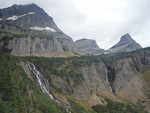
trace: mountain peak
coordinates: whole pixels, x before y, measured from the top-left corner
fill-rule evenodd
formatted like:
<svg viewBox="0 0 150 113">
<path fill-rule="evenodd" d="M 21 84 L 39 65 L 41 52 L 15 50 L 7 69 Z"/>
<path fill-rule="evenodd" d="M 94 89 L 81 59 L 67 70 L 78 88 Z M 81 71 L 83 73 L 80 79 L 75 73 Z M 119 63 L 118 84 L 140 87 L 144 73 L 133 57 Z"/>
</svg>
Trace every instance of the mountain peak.
<svg viewBox="0 0 150 113">
<path fill-rule="evenodd" d="M 113 48 L 119 47 L 124 45 L 132 43 L 136 43 L 136 41 L 132 39 L 131 35 L 128 33 L 124 35 L 120 38 L 120 40 L 117 44 L 112 47 Z"/>
<path fill-rule="evenodd" d="M 19 5 L 17 6 L 28 7 L 41 9 L 43 8 L 40 8 L 40 6 L 38 6 L 38 5 L 34 3 L 29 3 L 31 4 Z"/>
<path fill-rule="evenodd" d="M 55 32 L 62 32 L 57 26 L 53 20 L 53 18 L 47 14 L 44 10 L 37 5 L 33 3 L 29 4 L 21 5 L 15 4 L 7 8 L 0 9 L 0 21 L 4 21 L 7 22 L 12 23 L 24 29 L 37 30 L 43 31 L 43 30 Z M 9 27 L 10 29 L 9 25 L 7 28 Z"/>
<path fill-rule="evenodd" d="M 24 5 L 28 6 L 26 5 L 31 6 L 40 7 L 38 5 L 34 3 L 29 3 L 31 4 L 26 4 Z"/>
<path fill-rule="evenodd" d="M 131 35 L 128 33 L 126 34 L 121 37 L 119 42 L 111 48 L 110 49 L 111 52 L 116 52 L 114 53 L 119 52 L 128 52 L 136 50 L 142 48 L 141 45 L 139 45 L 136 41 L 132 39 Z"/>
<path fill-rule="evenodd" d="M 120 41 L 125 42 L 127 42 L 134 41 L 129 33 L 128 33 L 124 35 L 123 35 L 120 40 Z"/>
<path fill-rule="evenodd" d="M 33 3 L 31 4 L 24 4 L 26 5 L 15 4 L 9 7 L 1 9 L 0 10 L 1 17 L 0 18 L 7 18 L 13 16 L 19 16 L 24 15 L 31 12 L 38 13 L 39 15 L 39 13 L 44 15 L 45 14 L 46 15 L 45 11 L 37 5 Z"/>
</svg>

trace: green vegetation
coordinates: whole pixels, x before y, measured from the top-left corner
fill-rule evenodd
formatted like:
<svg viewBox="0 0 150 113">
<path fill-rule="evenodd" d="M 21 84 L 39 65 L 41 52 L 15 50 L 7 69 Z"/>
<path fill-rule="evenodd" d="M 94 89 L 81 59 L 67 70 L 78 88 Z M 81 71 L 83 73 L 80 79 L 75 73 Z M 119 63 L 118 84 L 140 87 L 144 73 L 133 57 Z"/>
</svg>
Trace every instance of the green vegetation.
<svg viewBox="0 0 150 113">
<path fill-rule="evenodd" d="M 12 31 L 6 30 L 0 30 L 0 35 L 1 33 L 0 40 L 1 41 L 14 39 L 12 38 L 23 38 L 29 36 L 23 32 Z"/>
<path fill-rule="evenodd" d="M 93 106 L 93 109 L 98 113 L 147 113 L 143 110 L 145 109 L 140 105 L 128 104 L 117 102 L 112 101 L 108 99 L 106 99 L 107 103 L 106 105 L 99 105 Z"/>
<path fill-rule="evenodd" d="M 83 80 L 84 79 L 83 76 L 80 71 L 78 67 L 74 65 L 73 66 L 73 62 L 72 64 L 73 60 L 65 58 L 39 58 L 35 57 L 31 58 L 27 57 L 29 58 L 24 58 L 27 60 L 34 63 L 38 68 L 39 66 L 40 71 L 46 75 L 48 78 L 50 75 L 59 76 L 65 79 L 71 79 L 75 81 L 77 84 L 79 80 Z"/>
<path fill-rule="evenodd" d="M 143 73 L 143 77 L 145 81 L 145 87 L 144 91 L 147 97 L 150 99 L 150 71 L 147 71 Z"/>
<path fill-rule="evenodd" d="M 24 29 L 24 31 L 20 31 L 8 30 L 0 30 L 0 41 L 4 41 L 8 40 L 6 41 L 11 40 L 15 38 L 25 38 L 29 37 L 33 39 L 38 37 L 39 38 L 48 38 L 50 41 L 50 39 L 53 40 L 53 37 L 52 39 L 53 35 L 51 34 L 49 34 L 45 32 L 44 33 L 42 32 L 38 32 L 34 31 L 34 32 L 29 31 L 25 31 Z"/>
<path fill-rule="evenodd" d="M 65 113 L 63 108 L 62 108 L 49 99 L 49 97 L 42 93 L 35 83 L 27 78 L 27 76 L 21 68 L 17 63 L 18 62 L 18 58 L 12 56 L 4 55 L 0 55 L 1 62 L 0 63 L 0 113 Z"/>
<path fill-rule="evenodd" d="M 73 113 L 96 113 L 92 108 L 77 100 L 72 97 L 69 97 L 69 102 L 70 102 Z"/>
</svg>

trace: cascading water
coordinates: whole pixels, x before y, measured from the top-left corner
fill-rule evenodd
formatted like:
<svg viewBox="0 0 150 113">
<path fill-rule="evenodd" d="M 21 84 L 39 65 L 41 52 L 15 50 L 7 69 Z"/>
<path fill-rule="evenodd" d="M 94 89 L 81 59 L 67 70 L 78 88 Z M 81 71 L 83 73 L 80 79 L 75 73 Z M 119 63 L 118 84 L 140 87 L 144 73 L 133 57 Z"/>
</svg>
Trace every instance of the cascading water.
<svg viewBox="0 0 150 113">
<path fill-rule="evenodd" d="M 52 100 L 54 100 L 54 96 L 50 93 L 49 88 L 49 83 L 44 77 L 42 74 L 42 73 L 39 72 L 36 68 L 34 64 L 30 63 L 28 63 L 28 66 L 30 70 L 36 77 L 37 81 L 40 86 L 40 87 L 43 92 L 44 93 L 48 95 Z"/>
<path fill-rule="evenodd" d="M 27 65 L 29 69 L 36 77 L 38 83 L 43 93 L 47 94 L 50 98 L 58 104 L 62 105 L 66 110 L 67 113 L 71 113 L 71 110 L 70 105 L 65 104 L 59 100 L 55 97 L 54 97 L 52 93 L 49 92 L 51 92 L 49 87 L 49 83 L 48 80 L 45 79 L 42 73 L 38 71 L 38 70 L 34 64 L 28 62 Z"/>
</svg>

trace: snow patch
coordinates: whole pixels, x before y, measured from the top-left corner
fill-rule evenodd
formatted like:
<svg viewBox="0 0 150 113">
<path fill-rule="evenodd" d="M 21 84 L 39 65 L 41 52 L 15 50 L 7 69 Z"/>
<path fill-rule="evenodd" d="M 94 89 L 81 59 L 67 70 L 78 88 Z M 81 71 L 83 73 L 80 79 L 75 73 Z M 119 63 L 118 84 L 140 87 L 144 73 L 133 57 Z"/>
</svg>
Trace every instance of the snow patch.
<svg viewBox="0 0 150 113">
<path fill-rule="evenodd" d="M 40 27 L 34 26 L 36 27 L 30 27 L 31 30 L 43 31 L 47 31 L 56 32 L 56 30 L 50 27 Z"/>
<path fill-rule="evenodd" d="M 36 12 L 31 12 L 27 13 L 28 15 L 32 14 L 36 14 Z"/>
<path fill-rule="evenodd" d="M 34 12 L 29 12 L 29 13 L 18 16 L 15 15 L 7 18 L 6 20 L 10 20 L 14 21 L 20 18 L 28 15 L 32 15 L 36 13 Z"/>
<path fill-rule="evenodd" d="M 1 21 L 4 19 L 0 18 L 0 22 Z"/>
<path fill-rule="evenodd" d="M 8 17 L 7 20 L 13 20 L 14 21 L 18 19 L 20 17 L 18 16 L 11 16 L 13 17 Z"/>
</svg>

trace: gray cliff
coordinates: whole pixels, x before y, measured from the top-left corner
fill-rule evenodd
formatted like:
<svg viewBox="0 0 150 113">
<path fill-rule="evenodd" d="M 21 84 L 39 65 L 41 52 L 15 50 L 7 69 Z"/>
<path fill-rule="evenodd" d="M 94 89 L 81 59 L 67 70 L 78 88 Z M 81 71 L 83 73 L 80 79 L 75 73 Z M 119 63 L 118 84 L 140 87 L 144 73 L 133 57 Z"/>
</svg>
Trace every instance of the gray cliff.
<svg viewBox="0 0 150 113">
<path fill-rule="evenodd" d="M 77 40 L 75 43 L 76 46 L 81 54 L 86 55 L 99 55 L 104 53 L 104 50 L 102 49 L 100 49 L 95 40 L 87 39 L 80 39 L 82 40 Z"/>
</svg>

